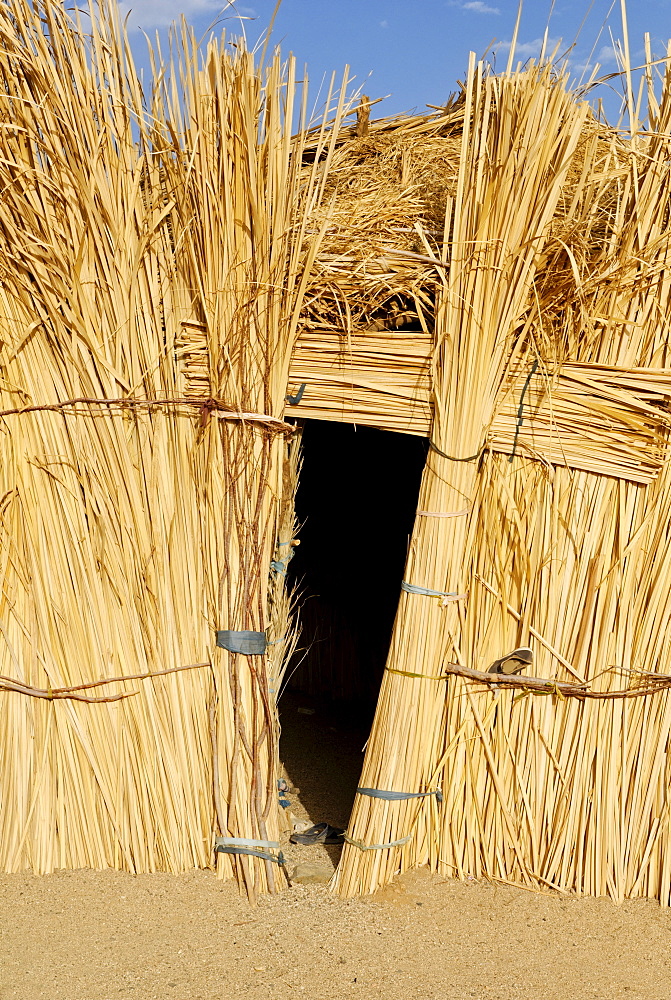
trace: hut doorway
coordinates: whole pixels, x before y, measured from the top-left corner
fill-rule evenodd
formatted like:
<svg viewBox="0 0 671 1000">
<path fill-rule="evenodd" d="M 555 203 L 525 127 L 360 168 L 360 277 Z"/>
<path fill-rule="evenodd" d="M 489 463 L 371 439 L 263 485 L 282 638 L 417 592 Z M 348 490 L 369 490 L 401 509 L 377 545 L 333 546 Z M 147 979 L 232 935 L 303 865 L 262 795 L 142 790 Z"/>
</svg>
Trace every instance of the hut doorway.
<svg viewBox="0 0 671 1000">
<path fill-rule="evenodd" d="M 357 786 L 390 641 L 428 444 L 424 438 L 348 424 L 308 419 L 303 428 L 303 461 L 296 503 L 300 542 L 290 566 L 290 584 L 299 588 L 302 632 L 298 651 L 287 672 L 289 679 L 279 701 L 281 727 L 280 756 L 290 781 L 301 789 L 300 800 L 313 822 L 326 821 L 335 826 L 346 826 Z"/>
</svg>

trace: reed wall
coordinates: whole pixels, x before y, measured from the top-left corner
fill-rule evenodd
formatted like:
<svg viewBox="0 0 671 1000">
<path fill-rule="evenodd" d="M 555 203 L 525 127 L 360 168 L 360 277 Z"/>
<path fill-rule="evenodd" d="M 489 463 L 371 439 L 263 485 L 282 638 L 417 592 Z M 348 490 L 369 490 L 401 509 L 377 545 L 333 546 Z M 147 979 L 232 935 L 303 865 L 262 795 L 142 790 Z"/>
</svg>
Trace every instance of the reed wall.
<svg viewBox="0 0 671 1000">
<path fill-rule="evenodd" d="M 211 40 L 202 54 L 186 26 L 173 33 L 170 53 L 155 52 L 151 92 L 142 90 L 114 7 L 93 4 L 86 27 L 57 0 L 8 0 L 0 9 L 0 632 L 0 865 L 7 871 L 89 866 L 151 871 L 214 865 L 215 836 L 252 840 L 251 853 L 217 854 L 218 873 L 237 876 L 251 897 L 282 885 L 274 844 L 277 839 L 277 691 L 296 636 L 285 568 L 296 530 L 293 500 L 300 461 L 293 416 L 322 416 L 430 436 L 430 446 L 391 647 L 361 785 L 412 797 L 358 796 L 335 886 L 344 895 L 369 892 L 411 864 L 545 888 L 669 900 L 669 545 L 669 228 L 671 91 L 668 67 L 657 88 L 650 68 L 645 122 L 630 101 L 631 131 L 626 137 L 598 121 L 555 66 L 529 66 L 494 76 L 473 60 L 462 92 L 439 113 L 347 130 L 345 92 L 330 90 L 323 120 L 308 122 L 306 93 L 277 53 L 261 64 L 241 47 Z M 492 679 L 488 665 L 518 644 L 533 651 L 533 678 Z M 266 655 L 233 654 L 215 644 L 221 629 L 265 634 Z"/>
<path fill-rule="evenodd" d="M 651 99 L 650 130 L 623 143 L 605 133 L 585 143 L 585 111 L 544 71 L 484 81 L 474 65 L 468 80 L 460 174 L 444 252 L 445 279 L 437 304 L 432 443 L 405 579 L 430 592 L 403 594 L 361 786 L 426 794 L 387 801 L 359 794 L 336 886 L 344 894 L 372 891 L 399 869 L 427 861 L 441 872 L 621 898 L 642 895 L 670 902 L 668 624 L 669 607 L 667 453 L 669 197 L 667 76 L 661 101 Z M 534 652 L 533 674 L 550 683 L 501 687 L 486 671 L 498 657 L 522 644 Z M 654 407 L 647 410 L 645 378 L 666 386 Z M 575 372 L 583 387 L 569 402 L 560 381 Z M 619 421 L 627 387 L 638 379 L 624 428 Z M 648 417 L 660 447 L 641 440 Z M 578 174 L 568 165 L 575 149 L 583 162 Z M 510 417 L 507 449 L 498 435 Z M 544 386 L 534 397 L 535 378 Z"/>
<path fill-rule="evenodd" d="M 157 62 L 153 93 L 143 94 L 114 7 L 92 5 L 86 28 L 58 2 L 18 2 L 1 6 L 0 204 L 2 464 L 0 703 L 0 864 L 6 871 L 112 866 L 138 872 L 214 865 L 214 835 L 264 842 L 277 840 L 277 722 L 274 692 L 292 636 L 282 574 L 271 569 L 291 543 L 297 454 L 292 427 L 282 421 L 288 362 L 320 234 L 311 217 L 319 204 L 338 121 L 323 131 L 307 178 L 292 130 L 302 123 L 293 63 L 274 55 L 261 67 L 248 52 L 211 41 L 202 57 L 188 28 L 174 35 L 170 58 Z M 253 853 L 218 854 L 219 872 L 237 875 L 250 894 L 277 887 L 283 876 L 271 859 L 259 858 Z M 270 641 L 268 656 L 229 653 L 215 644 L 219 630 L 253 631 Z"/>
</svg>

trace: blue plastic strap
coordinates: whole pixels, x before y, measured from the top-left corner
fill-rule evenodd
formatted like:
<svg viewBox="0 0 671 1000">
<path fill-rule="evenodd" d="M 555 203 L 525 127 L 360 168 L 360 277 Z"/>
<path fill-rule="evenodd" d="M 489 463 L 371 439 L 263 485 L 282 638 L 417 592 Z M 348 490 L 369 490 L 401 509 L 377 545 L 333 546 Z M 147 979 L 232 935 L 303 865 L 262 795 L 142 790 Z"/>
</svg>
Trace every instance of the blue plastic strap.
<svg viewBox="0 0 671 1000">
<path fill-rule="evenodd" d="M 443 798 L 442 791 L 437 789 L 436 790 L 421 792 L 401 792 L 362 787 L 357 787 L 357 793 L 371 797 L 389 801 L 397 801 L 430 796 L 435 795 L 438 802 L 442 804 Z"/>
<path fill-rule="evenodd" d="M 277 548 L 288 547 L 289 551 L 284 555 L 282 559 L 276 560 L 271 562 L 271 568 L 279 575 L 286 576 L 287 567 L 294 555 L 294 539 L 287 541 L 281 541 L 277 542 Z"/>
<path fill-rule="evenodd" d="M 297 406 L 300 402 L 303 396 L 304 392 L 306 388 L 306 383 L 302 383 L 299 388 L 296 394 L 294 395 L 287 394 L 286 399 L 291 406 Z"/>
<path fill-rule="evenodd" d="M 289 550 L 282 559 L 272 561 L 270 565 L 272 569 L 280 576 L 286 576 L 287 568 L 289 563 L 294 555 L 294 549 L 291 545 L 291 542 L 286 542 L 282 543 L 278 543 L 278 547 L 285 547 L 289 546 Z"/>
<path fill-rule="evenodd" d="M 458 592 L 439 592 L 415 585 L 403 581 L 401 584 L 401 589 L 407 593 L 427 596 L 446 597 L 459 597 Z"/>
<path fill-rule="evenodd" d="M 238 653 L 246 655 L 263 655 L 266 651 L 267 641 L 265 632 L 220 630 L 216 634 L 216 645 L 227 650 L 232 653 Z"/>
<path fill-rule="evenodd" d="M 539 364 L 538 359 L 535 359 L 522 388 L 518 409 L 512 449 L 508 460 L 511 464 L 515 457 L 519 435 L 524 419 L 524 399 L 532 378 L 536 372 Z"/>
</svg>

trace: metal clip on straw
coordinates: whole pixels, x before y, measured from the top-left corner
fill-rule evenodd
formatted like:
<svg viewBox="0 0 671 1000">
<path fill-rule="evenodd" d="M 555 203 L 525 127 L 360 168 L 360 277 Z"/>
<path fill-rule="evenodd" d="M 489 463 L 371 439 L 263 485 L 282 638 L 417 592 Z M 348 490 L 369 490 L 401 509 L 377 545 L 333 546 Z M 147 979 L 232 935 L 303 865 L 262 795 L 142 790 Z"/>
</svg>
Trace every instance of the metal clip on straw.
<svg viewBox="0 0 671 1000">
<path fill-rule="evenodd" d="M 232 653 L 237 653 L 245 655 L 262 655 L 266 653 L 267 641 L 266 632 L 219 630 L 216 634 L 216 645 L 227 650 Z"/>
<path fill-rule="evenodd" d="M 306 388 L 306 383 L 302 383 L 299 388 L 295 395 L 287 395 L 286 398 L 287 402 L 292 406 L 297 406 L 300 402 Z"/>
<path fill-rule="evenodd" d="M 421 792 L 402 792 L 362 787 L 357 787 L 357 793 L 371 797 L 391 801 L 397 801 L 431 796 L 435 795 L 438 802 L 442 804 L 443 800 L 442 790 L 438 789 Z"/>
<path fill-rule="evenodd" d="M 367 845 L 360 841 L 357 841 L 345 834 L 344 839 L 345 841 L 363 851 L 375 850 L 379 850 L 401 846 L 409 842 L 412 838 L 412 834 L 395 841 L 381 844 Z"/>
<path fill-rule="evenodd" d="M 401 584 L 401 589 L 407 593 L 425 596 L 446 597 L 456 600 L 466 597 L 466 595 L 455 592 L 440 592 L 432 590 L 419 586 L 411 584 L 403 580 Z"/>
<path fill-rule="evenodd" d="M 242 838 L 215 837 L 215 853 L 223 853 L 231 855 L 246 855 L 273 862 L 283 867 L 285 866 L 285 859 L 281 850 L 276 856 L 263 848 L 280 849 L 280 842 L 275 842 Z"/>
</svg>

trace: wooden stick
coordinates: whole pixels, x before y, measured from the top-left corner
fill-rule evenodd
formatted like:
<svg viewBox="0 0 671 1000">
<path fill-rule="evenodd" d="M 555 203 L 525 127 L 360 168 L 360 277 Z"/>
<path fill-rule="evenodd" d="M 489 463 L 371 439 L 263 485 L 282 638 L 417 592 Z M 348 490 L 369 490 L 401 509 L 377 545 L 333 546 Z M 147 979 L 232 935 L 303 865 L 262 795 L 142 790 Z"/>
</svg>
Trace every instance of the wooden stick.
<svg viewBox="0 0 671 1000">
<path fill-rule="evenodd" d="M 200 409 L 205 416 L 214 411 L 221 419 L 249 423 L 258 423 L 285 433 L 295 433 L 295 426 L 274 417 L 264 414 L 249 412 L 237 412 L 231 409 L 222 401 L 210 398 L 204 399 L 185 398 L 143 399 L 124 397 L 113 399 L 81 397 L 50 404 L 30 405 L 0 411 L 0 417 L 47 411 L 57 411 L 83 404 L 107 407 L 138 407 L 191 406 Z"/>
<path fill-rule="evenodd" d="M 41 689 L 26 685 L 16 679 L 0 675 L 0 688 L 25 694 L 32 697 L 45 698 L 50 700 L 67 698 L 91 703 L 117 701 L 138 693 L 138 692 L 123 693 L 112 696 L 97 698 L 90 698 L 78 695 L 76 692 L 109 684 L 148 679 L 202 667 L 211 667 L 211 661 L 200 662 L 162 670 L 130 675 L 121 675 L 114 677 L 85 683 L 68 687 Z"/>
<path fill-rule="evenodd" d="M 444 663 L 443 668 L 447 674 L 461 676 L 497 688 L 519 688 L 532 692 L 547 694 L 557 694 L 563 697 L 572 697 L 584 699 L 599 699 L 604 700 L 643 697 L 671 689 L 671 675 L 659 675 L 659 681 L 644 687 L 610 691 L 593 691 L 582 685 L 523 675 L 509 675 L 485 672 L 453 663 Z"/>
</svg>

